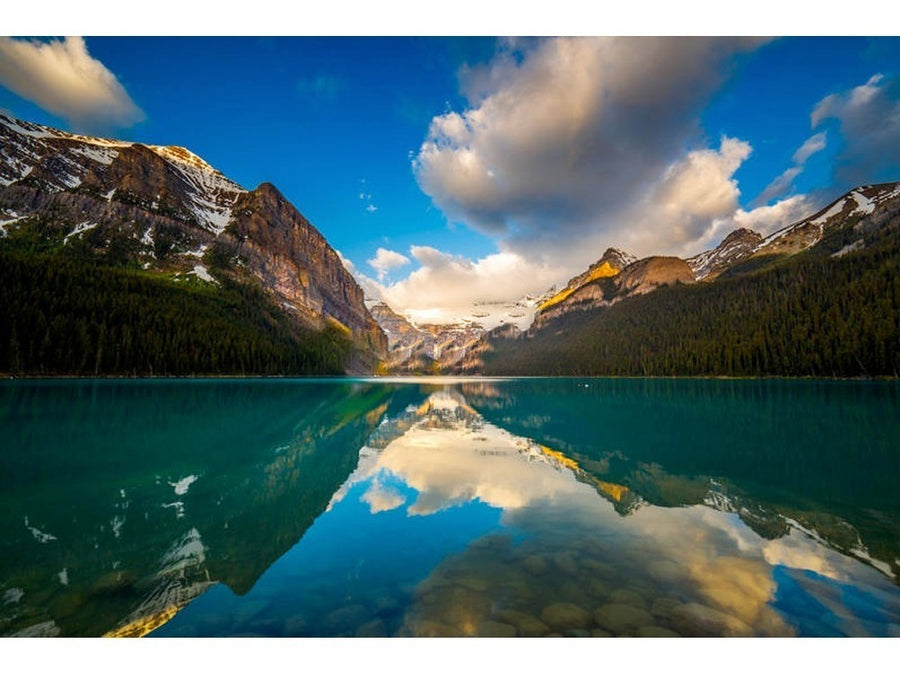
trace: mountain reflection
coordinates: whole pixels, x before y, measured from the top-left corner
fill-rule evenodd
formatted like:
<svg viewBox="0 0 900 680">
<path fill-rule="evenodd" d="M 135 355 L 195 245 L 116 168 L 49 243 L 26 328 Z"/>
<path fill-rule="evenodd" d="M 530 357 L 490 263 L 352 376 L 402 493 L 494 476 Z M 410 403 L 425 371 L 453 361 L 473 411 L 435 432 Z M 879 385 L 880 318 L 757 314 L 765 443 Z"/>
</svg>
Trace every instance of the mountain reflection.
<svg viewBox="0 0 900 680">
<path fill-rule="evenodd" d="M 1 534 L 5 547 L 0 580 L 3 595 L 0 635 L 143 635 L 159 626 L 217 581 L 239 593 L 247 592 L 262 572 L 299 539 L 357 463 L 357 452 L 384 413 L 392 391 L 384 386 L 343 383 L 296 384 L 267 381 L 170 381 L 131 383 L 28 383 L 13 391 L 0 392 L 0 424 L 15 422 L 16 428 L 2 427 L 9 450 L 28 454 L 4 459 Z M 23 515 L 29 534 L 20 529 Z"/>
<path fill-rule="evenodd" d="M 841 520 L 828 515 L 797 511 L 793 517 L 734 491 L 728 479 L 671 475 L 659 464 L 631 461 L 621 452 L 598 455 L 567 454 L 489 422 L 470 403 L 480 398 L 504 405 L 503 392 L 515 393 L 515 384 L 476 383 L 435 389 L 419 402 L 385 415 L 359 452 L 359 463 L 302 541 L 270 570 L 248 594 L 256 615 L 249 620 L 223 614 L 242 605 L 226 593 L 199 600 L 162 631 L 166 634 L 367 635 L 464 636 L 526 635 L 892 635 L 898 633 L 900 597 L 895 586 L 878 569 L 892 575 L 890 567 L 870 557 L 853 526 L 842 522 L 844 543 L 822 529 Z M 539 415 L 514 411 L 508 402 L 496 412 L 536 423 Z M 842 603 L 855 598 L 855 609 Z M 294 614 L 292 626 L 281 624 Z"/>
<path fill-rule="evenodd" d="M 518 541 L 485 540 L 442 563 L 418 589 L 419 597 L 406 619 L 411 634 L 467 635 L 513 633 L 509 627 L 524 620 L 533 632 L 544 626 L 561 633 L 690 634 L 788 635 L 794 633 L 791 611 L 782 616 L 776 596 L 779 586 L 774 569 L 809 571 L 829 582 L 831 598 L 840 600 L 844 583 L 870 582 L 881 593 L 878 580 L 856 561 L 832 550 L 817 533 L 784 516 L 729 495 L 726 488 L 712 481 L 669 476 L 658 466 L 639 464 L 613 481 L 598 478 L 565 454 L 503 430 L 479 417 L 460 393 L 449 389 L 431 396 L 421 407 L 406 415 L 403 428 L 391 423 L 383 426 L 403 433 L 380 450 L 366 449 L 363 463 L 345 485 L 370 484 L 362 498 L 373 513 L 396 508 L 405 502 L 391 482 L 416 490 L 417 498 L 406 506 L 406 514 L 430 514 L 474 500 L 502 510 L 500 525 Z M 624 483 L 638 479 L 644 487 L 700 507 L 665 509 L 652 506 Z M 849 619 L 836 630 L 850 634 L 885 632 L 885 627 Z M 869 558 L 856 533 L 845 523 L 855 542 L 852 548 L 860 558 Z M 893 595 L 880 608 L 884 622 L 899 600 Z M 594 469 L 612 470 L 609 458 L 595 461 Z M 394 499 L 387 509 L 380 502 L 385 497 Z M 490 399 L 497 399 L 496 386 L 491 386 Z M 466 387 L 484 394 L 481 385 Z"/>
<path fill-rule="evenodd" d="M 675 636 L 900 635 L 895 457 L 897 390 L 874 385 L 871 392 L 849 385 L 699 381 L 471 381 L 458 384 L 342 380 L 28 384 L 0 392 L 0 433 L 21 456 L 0 459 L 5 553 L 0 574 L 0 632 L 5 635 L 530 636 Z M 882 428 L 862 436 L 876 420 Z"/>
</svg>

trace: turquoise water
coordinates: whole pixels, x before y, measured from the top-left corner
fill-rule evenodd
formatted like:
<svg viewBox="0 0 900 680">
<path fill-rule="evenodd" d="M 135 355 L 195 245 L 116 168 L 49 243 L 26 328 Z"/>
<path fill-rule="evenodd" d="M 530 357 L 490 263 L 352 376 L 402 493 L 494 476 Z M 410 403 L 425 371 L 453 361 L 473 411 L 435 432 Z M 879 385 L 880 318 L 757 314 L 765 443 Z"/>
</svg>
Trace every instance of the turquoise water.
<svg viewBox="0 0 900 680">
<path fill-rule="evenodd" d="M 889 382 L 581 379 L 386 381 L 337 380 L 7 381 L 0 388 L 0 635 L 309 636 L 721 636 L 900 636 L 900 385 Z"/>
</svg>

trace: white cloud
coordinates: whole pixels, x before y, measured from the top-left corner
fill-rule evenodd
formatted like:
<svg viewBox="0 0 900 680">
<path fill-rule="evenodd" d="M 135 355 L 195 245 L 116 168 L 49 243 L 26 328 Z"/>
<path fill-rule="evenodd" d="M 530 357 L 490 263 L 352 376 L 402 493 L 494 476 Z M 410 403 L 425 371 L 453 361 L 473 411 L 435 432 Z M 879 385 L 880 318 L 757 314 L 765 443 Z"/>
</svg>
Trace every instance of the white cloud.
<svg viewBox="0 0 900 680">
<path fill-rule="evenodd" d="M 365 210 L 370 213 L 374 213 L 379 209 L 374 204 L 370 204 L 366 206 Z"/>
<path fill-rule="evenodd" d="M 387 249 L 379 247 L 374 258 L 368 260 L 367 263 L 377 271 L 379 280 L 382 280 L 391 269 L 401 267 L 410 263 L 409 258 L 397 252 Z"/>
<path fill-rule="evenodd" d="M 826 132 L 821 132 L 813 135 L 802 144 L 793 155 L 792 159 L 795 165 L 787 169 L 773 180 L 767 186 L 754 201 L 756 205 L 764 205 L 773 199 L 780 197 L 789 192 L 792 188 L 794 179 L 803 172 L 805 163 L 812 155 L 825 148 L 826 144 Z"/>
<path fill-rule="evenodd" d="M 500 239 L 509 249 L 541 259 L 577 259 L 572 253 L 583 253 L 584 265 L 598 254 L 587 250 L 622 239 L 628 225 L 616 218 L 658 184 L 665 171 L 683 160 L 688 150 L 704 150 L 697 116 L 722 77 L 732 56 L 756 42 L 708 38 L 557 38 L 504 45 L 488 66 L 464 70 L 462 77 L 470 108 L 434 117 L 427 137 L 412 163 L 419 184 L 451 219 L 461 220 Z M 655 225 L 665 240 L 675 241 L 663 233 L 671 226 L 661 218 Z M 646 250 L 654 248 L 650 240 L 629 239 Z M 692 230 L 679 224 L 675 229 Z"/>
<path fill-rule="evenodd" d="M 826 137 L 826 132 L 815 134 L 805 141 L 795 153 L 792 158 L 795 164 L 802 165 L 807 161 L 809 157 L 825 148 L 827 142 Z"/>
<path fill-rule="evenodd" d="M 414 321 L 434 323 L 448 323 L 471 313 L 476 302 L 515 301 L 527 294 L 541 293 L 570 275 L 568 269 L 529 261 L 521 255 L 511 252 L 500 252 L 475 260 L 443 252 L 429 246 L 414 246 L 409 250 L 420 266 L 406 278 L 388 286 L 369 280 L 365 282 L 356 277 L 370 296 L 382 299 L 394 310 L 408 315 Z"/>
<path fill-rule="evenodd" d="M 35 103 L 49 112 L 64 118 L 80 131 L 102 131 L 107 129 L 128 127 L 144 119 L 144 115 L 112 73 L 99 61 L 90 56 L 83 38 L 74 37 L 46 42 L 0 37 L 0 83 L 20 96 Z"/>
<path fill-rule="evenodd" d="M 870 183 L 885 180 L 895 180 L 900 169 L 900 80 L 875 74 L 866 83 L 842 93 L 833 93 L 821 100 L 814 108 L 811 115 L 811 124 L 814 129 L 829 119 L 837 120 L 846 146 L 838 158 L 837 176 L 843 183 L 852 185 Z"/>
<path fill-rule="evenodd" d="M 644 195 L 620 214 L 611 226 L 611 231 L 617 245 L 642 254 L 661 253 L 695 254 L 692 249 L 702 240 L 708 240 L 707 230 L 713 222 L 733 215 L 738 208 L 740 192 L 733 175 L 753 150 L 747 142 L 723 136 L 718 150 L 706 149 L 693 151 L 667 168 L 658 182 L 648 188 Z"/>
<path fill-rule="evenodd" d="M 660 254 L 694 255 L 716 245 L 729 233 L 738 228 L 752 229 L 766 235 L 814 212 L 815 206 L 806 195 L 798 195 L 746 212 L 739 204 L 740 193 L 734 174 L 753 151 L 748 142 L 723 136 L 718 148 L 691 151 L 664 169 L 656 182 L 648 185 L 643 195 L 609 216 L 604 230 L 581 234 L 575 246 L 547 257 L 527 250 L 520 252 L 505 244 L 499 252 L 474 260 L 446 253 L 427 246 L 414 246 L 410 252 L 420 265 L 407 278 L 387 286 L 372 281 L 361 283 L 370 296 L 381 298 L 395 310 L 419 322 L 448 323 L 470 314 L 476 302 L 515 301 L 528 294 L 542 294 L 552 286 L 559 286 L 599 257 L 606 248 L 613 245 L 641 255 Z"/>
<path fill-rule="evenodd" d="M 773 205 L 757 207 L 749 212 L 739 208 L 730 220 L 725 220 L 727 230 L 722 234 L 723 236 L 735 228 L 744 228 L 759 232 L 764 236 L 811 215 L 819 207 L 806 195 L 796 195 L 777 202 Z"/>
<path fill-rule="evenodd" d="M 487 66 L 462 69 L 460 79 L 469 107 L 436 116 L 412 164 L 418 183 L 451 220 L 460 220 L 496 238 L 497 252 L 473 261 L 419 245 L 410 251 L 420 266 L 405 279 L 388 286 L 377 286 L 376 294 L 397 310 L 419 320 L 449 321 L 469 313 L 473 304 L 486 299 L 513 301 L 563 283 L 594 261 L 610 246 L 620 247 L 641 257 L 657 254 L 693 255 L 716 245 L 732 230 L 743 227 L 767 234 L 809 214 L 814 207 L 807 196 L 794 196 L 748 211 L 741 208 L 741 192 L 735 175 L 753 151 L 749 142 L 723 135 L 716 145 L 706 141 L 699 125 L 699 113 L 724 77 L 734 53 L 754 47 L 758 42 L 702 38 L 664 39 L 555 38 L 503 43 Z M 766 191 L 764 204 L 785 195 L 809 158 L 826 146 L 824 131 L 809 137 L 792 155 L 795 166 L 778 176 Z"/>
</svg>

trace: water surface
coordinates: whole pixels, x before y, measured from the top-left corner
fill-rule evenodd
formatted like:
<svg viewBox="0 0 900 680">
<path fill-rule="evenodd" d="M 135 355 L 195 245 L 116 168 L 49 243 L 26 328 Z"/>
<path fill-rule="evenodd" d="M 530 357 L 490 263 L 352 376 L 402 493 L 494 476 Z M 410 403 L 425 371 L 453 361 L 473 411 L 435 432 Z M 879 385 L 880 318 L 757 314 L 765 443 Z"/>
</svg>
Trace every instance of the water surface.
<svg viewBox="0 0 900 680">
<path fill-rule="evenodd" d="M 581 378 L 463 381 L 256 380 L 112 381 L 10 381 L 0 386 L 0 635 L 316 636 L 663 636 L 900 636 L 900 391 L 897 384 L 811 381 L 613 380 Z"/>
</svg>

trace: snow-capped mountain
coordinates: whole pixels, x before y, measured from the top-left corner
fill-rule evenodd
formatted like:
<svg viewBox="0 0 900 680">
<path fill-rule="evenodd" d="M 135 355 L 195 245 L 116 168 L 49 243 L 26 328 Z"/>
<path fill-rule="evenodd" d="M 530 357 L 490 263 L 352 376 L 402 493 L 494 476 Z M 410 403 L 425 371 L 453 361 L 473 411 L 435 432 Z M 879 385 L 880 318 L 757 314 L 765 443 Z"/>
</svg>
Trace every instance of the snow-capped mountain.
<svg viewBox="0 0 900 680">
<path fill-rule="evenodd" d="M 825 249 L 826 254 L 839 256 L 864 246 L 866 235 L 878 230 L 900 210 L 900 183 L 858 187 L 809 217 L 785 227 L 766 237 L 747 229 L 738 229 L 728 234 L 718 246 L 686 259 L 656 256 L 640 260 L 612 249 L 607 250 L 603 258 L 581 274 L 571 279 L 567 287 L 541 302 L 532 328 L 538 329 L 548 321 L 573 311 L 582 311 L 613 304 L 627 297 L 648 292 L 662 285 L 687 284 L 697 281 L 712 280 L 737 265 L 764 263 L 775 257 L 786 257 L 817 247 Z M 831 243 L 822 240 L 831 233 Z"/>
<path fill-rule="evenodd" d="M 732 265 L 749 257 L 759 248 L 763 241 L 763 237 L 756 232 L 746 229 L 739 229 L 729 233 L 718 246 L 687 259 L 686 261 L 692 270 L 697 280 L 713 278 Z"/>
<path fill-rule="evenodd" d="M 395 312 L 383 301 L 372 302 L 370 311 L 385 333 L 388 340 L 388 355 L 383 364 L 383 368 L 392 373 L 416 373 L 437 371 L 444 372 L 453 372 L 464 359 L 469 351 L 478 341 L 486 330 L 480 325 L 471 321 L 452 324 L 413 324 L 405 317 Z"/>
<path fill-rule="evenodd" d="M 900 197 L 900 183 L 861 186 L 849 192 L 809 217 L 778 230 L 767 237 L 746 229 L 739 229 L 731 233 L 715 248 L 687 259 L 698 280 L 713 279 L 730 267 L 754 257 L 790 256 L 809 249 L 821 242 L 825 235 L 838 229 L 850 221 L 854 222 L 859 238 L 828 253 L 838 256 L 863 246 L 865 232 L 885 218 Z M 882 215 L 873 217 L 877 210 Z"/>
<path fill-rule="evenodd" d="M 136 267 L 169 275 L 174 282 L 195 278 L 214 286 L 222 283 L 210 271 L 210 267 L 237 280 L 258 282 L 287 315 L 312 329 L 331 324 L 347 330 L 377 352 L 386 349 L 386 340 L 365 306 L 363 292 L 324 237 L 270 184 L 265 183 L 253 190 L 245 190 L 191 151 L 178 146 L 156 146 L 74 134 L 0 115 L 0 237 L 10 250 L 27 241 L 29 249 L 56 255 L 92 259 L 116 266 Z"/>
</svg>

